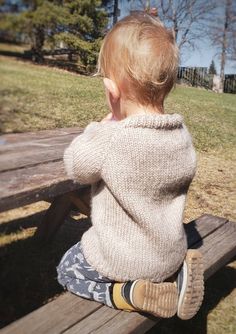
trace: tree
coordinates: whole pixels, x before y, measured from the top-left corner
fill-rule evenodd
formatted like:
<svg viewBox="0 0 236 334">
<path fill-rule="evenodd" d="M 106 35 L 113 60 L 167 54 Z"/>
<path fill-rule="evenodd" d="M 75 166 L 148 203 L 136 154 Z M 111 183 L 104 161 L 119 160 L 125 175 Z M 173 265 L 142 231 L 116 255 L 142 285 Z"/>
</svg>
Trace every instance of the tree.
<svg viewBox="0 0 236 334">
<path fill-rule="evenodd" d="M 26 34 L 30 40 L 31 44 L 31 49 L 37 62 L 43 62 L 43 50 L 45 42 L 49 42 L 53 46 L 59 41 L 63 41 L 72 52 L 78 53 L 84 65 L 95 63 L 100 41 L 104 33 L 104 29 L 107 24 L 107 19 L 105 11 L 101 9 L 101 0 L 37 0 L 22 0 L 22 2 L 27 8 L 19 14 L 11 14 L 5 15 L 5 25 L 8 24 L 8 28 L 13 30 L 13 20 L 16 29 L 22 33 Z"/>
<path fill-rule="evenodd" d="M 216 75 L 217 73 L 214 60 L 213 59 L 209 67 L 209 74 Z"/>
<path fill-rule="evenodd" d="M 62 41 L 73 51 L 78 53 L 84 65 L 95 65 L 102 38 L 104 35 L 107 24 L 107 15 L 104 10 L 101 9 L 101 0 L 73 0 L 71 1 L 64 1 L 64 8 L 67 10 L 60 28 L 61 32 L 57 33 L 55 37 L 55 41 Z"/>
<path fill-rule="evenodd" d="M 204 38 L 205 34 L 204 30 L 205 28 L 206 20 L 209 16 L 216 5 L 215 6 L 214 0 L 204 1 L 206 0 L 157 0 L 153 1 L 139 0 L 132 0 L 132 7 L 134 7 L 134 2 L 137 3 L 137 7 L 142 9 L 146 11 L 150 11 L 151 7 L 157 7 L 158 15 L 165 25 L 173 30 L 179 49 L 187 48 L 194 49 L 196 46 L 199 40 Z"/>
<path fill-rule="evenodd" d="M 218 54 L 220 58 L 220 68 L 221 88 L 223 87 L 224 79 L 225 67 L 227 60 L 236 60 L 236 44 L 235 40 L 236 34 L 236 3 L 231 0 L 223 0 L 218 6 L 209 28 L 209 34 L 212 45 L 218 49 Z"/>
<path fill-rule="evenodd" d="M 102 6 L 107 10 L 109 17 L 112 17 L 112 25 L 115 25 L 118 20 L 118 18 L 120 14 L 119 1 L 117 0 L 102 0 Z"/>
<path fill-rule="evenodd" d="M 21 13 L 19 17 L 19 23 L 22 28 L 22 31 L 27 34 L 31 42 L 31 49 L 34 55 L 34 59 L 38 62 L 43 62 L 43 48 L 46 40 L 48 40 L 54 36 L 57 33 L 58 27 L 62 21 L 64 16 L 66 12 L 63 7 L 59 5 L 56 1 L 49 1 L 34 0 L 25 2 L 28 6 L 28 10 Z"/>
</svg>

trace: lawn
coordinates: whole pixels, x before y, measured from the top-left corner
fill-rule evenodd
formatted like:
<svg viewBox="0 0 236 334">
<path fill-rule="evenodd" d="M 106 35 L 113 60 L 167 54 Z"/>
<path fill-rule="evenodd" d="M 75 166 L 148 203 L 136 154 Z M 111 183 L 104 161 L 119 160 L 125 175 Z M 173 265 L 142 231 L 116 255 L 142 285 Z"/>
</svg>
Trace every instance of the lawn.
<svg viewBox="0 0 236 334">
<path fill-rule="evenodd" d="M 107 113 L 101 78 L 80 76 L 61 70 L 44 67 L 6 57 L 0 57 L 1 84 L 0 89 L 0 133 L 19 132 L 70 126 L 84 126 L 92 120 L 99 120 Z M 235 201 L 236 175 L 236 141 L 235 137 L 236 117 L 236 96 L 229 94 L 216 94 L 206 90 L 181 86 L 177 86 L 169 96 L 166 103 L 166 112 L 171 113 L 177 112 L 183 115 L 192 135 L 198 156 L 198 170 L 188 196 L 185 214 L 186 222 L 206 212 L 221 216 L 236 221 Z M 58 234 L 51 245 L 41 248 L 33 242 L 32 236 L 41 217 L 41 211 L 47 207 L 46 203 L 41 202 L 0 214 L 0 258 L 2 263 L 0 274 L 0 301 L 4 300 L 0 307 L 0 327 L 38 307 L 62 292 L 55 279 L 55 267 L 64 251 L 75 242 L 76 236 L 70 232 L 76 227 L 69 221 Z M 236 260 L 217 273 L 207 284 L 205 303 L 197 316 L 191 321 L 181 322 L 175 319 L 165 322 L 158 328 L 158 333 L 197 333 L 232 334 L 236 332 Z M 86 220 L 82 217 L 79 222 L 86 225 Z"/>
</svg>

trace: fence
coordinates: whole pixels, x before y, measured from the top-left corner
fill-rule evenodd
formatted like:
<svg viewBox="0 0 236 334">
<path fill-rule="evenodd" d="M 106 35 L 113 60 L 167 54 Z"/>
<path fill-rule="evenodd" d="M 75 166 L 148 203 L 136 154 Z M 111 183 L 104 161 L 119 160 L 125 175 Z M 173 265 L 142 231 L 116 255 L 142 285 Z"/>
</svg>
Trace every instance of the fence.
<svg viewBox="0 0 236 334">
<path fill-rule="evenodd" d="M 225 75 L 224 86 L 224 92 L 230 93 L 234 93 L 235 95 L 236 91 L 236 74 L 231 74 L 233 75 Z"/>
<path fill-rule="evenodd" d="M 184 83 L 195 87 L 204 87 L 204 88 L 212 90 L 213 86 L 213 75 L 208 73 L 208 71 L 207 67 L 179 67 L 177 76 L 180 83 Z M 224 86 L 224 90 L 222 90 L 226 93 L 236 93 L 236 75 L 234 74 L 232 75 L 225 75 Z"/>
</svg>

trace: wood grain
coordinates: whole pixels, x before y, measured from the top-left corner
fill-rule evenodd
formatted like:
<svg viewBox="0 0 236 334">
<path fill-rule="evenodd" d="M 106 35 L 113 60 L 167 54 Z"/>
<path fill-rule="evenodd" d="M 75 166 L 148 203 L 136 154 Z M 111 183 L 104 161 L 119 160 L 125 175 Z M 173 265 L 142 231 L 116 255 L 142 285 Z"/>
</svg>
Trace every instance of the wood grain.
<svg viewBox="0 0 236 334">
<path fill-rule="evenodd" d="M 35 166 L 43 164 L 51 161 L 62 160 L 64 150 L 68 146 L 75 136 L 76 135 L 70 135 L 65 138 L 61 137 L 34 142 L 27 143 L 27 146 L 21 146 L 0 154 L 0 161 L 1 163 L 0 168 L 0 172 L 10 171 L 14 171 L 21 168 L 21 169 L 26 168 L 31 166 Z"/>
<path fill-rule="evenodd" d="M 192 247 L 199 249 L 203 255 L 204 261 L 205 280 L 206 280 L 222 267 L 227 264 L 228 261 L 233 258 L 236 254 L 236 223 L 227 221 L 226 223 L 221 226 L 212 233 L 207 235 L 203 240 L 203 241 L 196 244 Z"/>
<path fill-rule="evenodd" d="M 55 234 L 60 227 L 63 223 L 65 219 L 69 214 L 73 206 L 71 200 L 70 201 L 70 196 L 67 192 L 67 194 L 63 194 L 54 198 L 42 221 L 39 225 L 36 232 L 36 237 L 41 239 L 45 242 L 47 242 L 51 240 L 55 235 Z"/>
<path fill-rule="evenodd" d="M 90 333 L 103 334 L 111 333 L 114 334 L 139 334 L 144 333 L 159 321 L 160 319 L 139 314 L 134 312 L 130 313 L 112 309 L 106 307 L 94 302 L 85 300 L 67 293 L 46 305 L 2 330 L 1 334 L 11 334 L 16 333 L 23 334 L 27 333 L 27 329 L 32 325 L 32 332 L 39 334 L 49 333 L 56 334 L 62 333 L 71 334 L 79 333 L 84 334 Z M 223 218 L 208 215 L 204 215 L 185 226 L 187 233 L 190 247 L 199 248 L 203 254 L 205 262 L 205 280 L 212 275 L 220 268 L 229 262 L 236 253 L 236 223 L 230 222 Z"/>
<path fill-rule="evenodd" d="M 152 320 L 143 315 L 139 314 L 135 312 L 130 313 L 122 311 L 110 309 L 105 306 L 95 312 L 64 332 L 66 334 L 76 334 L 80 333 L 87 334 L 91 333 L 102 334 L 112 333 L 113 334 L 125 334 L 129 333 L 142 334 L 152 327 L 157 323 L 158 319 L 154 319 Z"/>
<path fill-rule="evenodd" d="M 76 134 L 80 132 L 81 131 L 81 127 L 72 127 L 68 128 L 60 128 L 49 130 L 44 130 L 33 132 L 17 133 L 1 135 L 0 138 L 1 145 L 5 145 L 16 144 L 20 142 L 24 142 L 41 139 L 50 138 L 56 136 L 65 136 L 72 133 Z"/>
<path fill-rule="evenodd" d="M 30 167 L 17 170 L 12 173 L 11 171 L 0 174 L 0 212 L 9 209 L 18 207 L 38 201 L 53 197 L 79 188 L 79 185 L 71 180 L 69 180 L 65 172 L 63 162 L 61 161 L 58 161 L 40 165 L 36 167 Z"/>
<path fill-rule="evenodd" d="M 12 144 L 4 144 L 0 145 L 0 172 L 2 172 L 35 165 L 40 164 L 51 161 L 62 159 L 64 150 L 76 136 L 82 132 L 81 128 L 75 133 L 69 133 L 65 135 L 55 136 L 55 135 L 48 138 L 36 138 L 32 140 L 21 140 L 21 135 L 19 135 L 19 142 Z"/>
<path fill-rule="evenodd" d="M 69 128 L 43 131 L 19 134 L 12 134 L 0 136 L 0 212 L 35 202 L 40 200 L 49 199 L 59 195 L 79 188 L 79 185 L 69 180 L 65 172 L 62 160 L 64 150 L 74 138 L 77 135 L 83 131 L 82 128 Z"/>
<path fill-rule="evenodd" d="M 46 334 L 56 334 L 61 333 L 69 327 L 81 320 L 86 316 L 97 310 L 102 307 L 102 305 L 88 300 L 83 299 L 69 293 L 65 293 L 65 294 L 57 298 L 56 303 L 54 301 L 50 302 L 46 305 L 35 311 L 31 313 L 25 317 L 2 329 L 0 334 L 25 334 L 29 333 Z"/>
</svg>

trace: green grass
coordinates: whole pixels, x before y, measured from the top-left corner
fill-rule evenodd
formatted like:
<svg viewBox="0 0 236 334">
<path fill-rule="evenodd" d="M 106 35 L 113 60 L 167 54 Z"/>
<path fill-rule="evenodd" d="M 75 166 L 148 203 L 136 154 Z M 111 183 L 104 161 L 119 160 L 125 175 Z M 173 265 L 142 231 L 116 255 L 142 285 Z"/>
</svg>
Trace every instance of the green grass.
<svg viewBox="0 0 236 334">
<path fill-rule="evenodd" d="M 55 70 L 45 67 L 41 67 L 18 61 L 1 58 L 0 67 L 1 78 L 2 82 L 0 90 L 1 98 L 0 106 L 1 118 L 2 119 L 0 132 L 20 132 L 51 128 L 69 126 L 84 126 L 90 121 L 100 119 L 106 111 L 104 100 L 104 96 L 100 79 L 98 78 L 73 75 L 64 71 Z"/>
<path fill-rule="evenodd" d="M 84 126 L 93 120 L 100 120 L 107 112 L 101 79 L 76 75 L 65 71 L 36 65 L 11 58 L 0 57 L 0 74 L 1 78 L 0 91 L 0 129 L 1 133 L 32 131 L 59 127 Z M 198 156 L 198 171 L 189 193 L 185 213 L 186 222 L 206 212 L 225 217 L 231 220 L 236 220 L 235 200 L 236 178 L 235 130 L 236 126 L 236 95 L 224 94 L 217 94 L 201 89 L 177 86 L 166 101 L 166 112 L 171 113 L 177 112 L 183 115 L 193 137 Z M 0 257 L 1 261 L 0 280 L 0 300 L 4 301 L 0 306 L 0 327 L 28 313 L 62 292 L 55 279 L 56 275 L 55 267 L 65 250 L 76 241 L 77 227 L 88 223 L 81 219 L 76 223 L 64 225 L 52 243 L 46 247 L 40 247 L 32 237 L 41 219 L 41 214 L 34 214 L 46 208 L 47 204 L 41 202 L 6 212 L 0 214 Z M 174 318 L 165 322 L 158 328 L 149 333 L 172 334 L 204 334 L 236 334 L 236 260 L 211 278 L 207 285 L 205 302 L 199 313 L 193 320 L 182 322 Z"/>
<path fill-rule="evenodd" d="M 194 138 L 194 141 L 197 149 L 201 150 L 214 149 L 233 147 L 236 143 L 235 131 L 236 125 L 236 95 L 230 94 L 218 94 L 201 89 L 179 86 L 170 96 L 167 102 L 167 111 L 175 111 L 184 115 L 186 124 L 188 125 Z"/>
<path fill-rule="evenodd" d="M 5 58 L 1 58 L 0 65 L 1 82 L 0 93 L 2 97 L 0 102 L 1 132 L 21 132 L 59 127 L 84 126 L 93 120 L 100 120 L 107 111 L 101 78 L 73 75 L 67 72 L 34 65 Z M 167 99 L 166 106 L 166 111 L 170 113 L 176 112 L 182 114 L 192 133 L 196 147 L 200 150 L 227 148 L 232 148 L 236 141 L 234 134 L 236 125 L 236 95 L 230 94 L 217 94 L 200 89 L 177 86 Z"/>
</svg>

